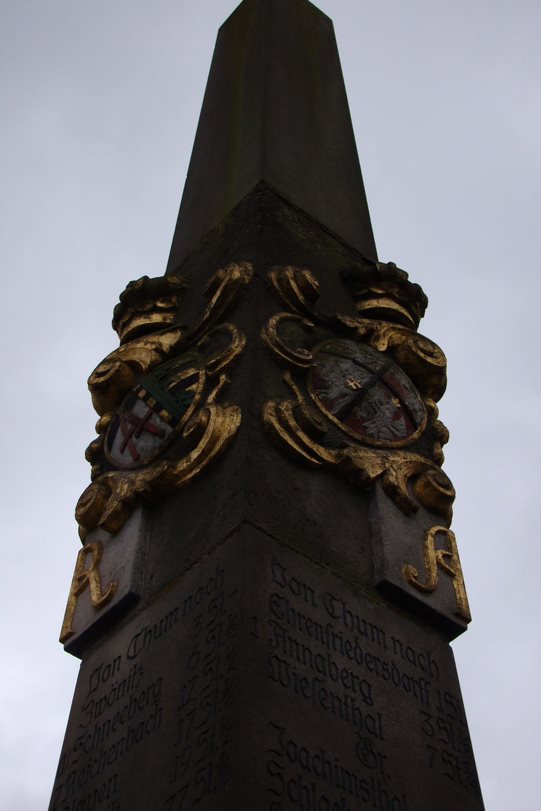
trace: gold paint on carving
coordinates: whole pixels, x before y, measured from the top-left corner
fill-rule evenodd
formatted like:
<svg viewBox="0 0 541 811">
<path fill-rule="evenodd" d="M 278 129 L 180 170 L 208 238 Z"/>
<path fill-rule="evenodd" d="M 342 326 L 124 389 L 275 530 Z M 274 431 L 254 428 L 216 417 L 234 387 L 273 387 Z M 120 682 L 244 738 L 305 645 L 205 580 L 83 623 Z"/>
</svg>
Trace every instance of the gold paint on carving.
<svg viewBox="0 0 541 811">
<path fill-rule="evenodd" d="M 230 382 L 228 377 L 225 374 L 221 374 L 219 378 L 218 382 L 214 388 L 209 394 L 207 398 L 207 405 L 215 403 L 218 396 L 226 385 Z"/>
<path fill-rule="evenodd" d="M 425 397 L 437 401 L 442 397 L 446 387 L 446 358 L 442 350 L 433 342 L 413 330 L 403 326 L 383 321 L 355 318 L 341 314 L 336 317 L 340 325 L 356 339 L 366 343 L 380 352 L 388 352 L 411 379 Z"/>
<path fill-rule="evenodd" d="M 301 316 L 295 314 L 285 313 L 279 313 L 271 318 L 262 329 L 261 336 L 265 343 L 282 363 L 299 368 L 308 368 L 311 364 L 313 360 L 313 353 L 301 347 L 291 347 L 280 337 L 279 328 L 288 322 L 298 324 L 308 330 L 313 328 L 315 325 Z"/>
<path fill-rule="evenodd" d="M 119 335 L 121 345 L 147 333 L 170 327 L 176 322 L 181 296 L 188 286 L 184 277 L 169 276 L 154 278 L 144 276 L 137 280 L 130 282 L 120 296 L 120 300 L 114 310 L 112 325 Z"/>
<path fill-rule="evenodd" d="M 113 597 L 119 584 L 115 581 L 111 581 L 103 592 L 99 567 L 103 553 L 103 545 L 100 541 L 86 544 L 79 552 L 77 558 L 60 635 L 60 642 L 64 644 L 75 632 L 73 628 L 73 620 L 79 597 L 88 587 L 90 594 L 90 601 L 93 608 L 98 610 L 105 606 Z M 86 568 L 87 555 L 91 555 L 90 567 Z"/>
<path fill-rule="evenodd" d="M 209 329 L 233 302 L 252 277 L 252 268 L 249 263 L 231 264 L 215 274 L 206 288 L 210 301 L 197 325 L 186 334 L 180 327 L 170 328 L 131 340 L 109 354 L 93 371 L 88 382 L 94 408 L 100 416 L 113 412 L 120 404 L 126 394 L 135 384 L 139 378 L 177 353 L 193 337 L 200 336 L 204 330 Z"/>
<path fill-rule="evenodd" d="M 76 515 L 82 540 L 91 531 L 99 527 L 114 535 L 122 528 L 131 513 L 139 496 L 152 502 L 174 489 L 190 482 L 215 456 L 226 448 L 239 426 L 241 413 L 237 407 L 217 405 L 215 400 L 229 379 L 220 371 L 226 368 L 238 357 L 245 345 L 245 337 L 234 325 L 226 323 L 214 327 L 196 343 L 196 349 L 203 350 L 214 335 L 221 333 L 228 339 L 227 345 L 209 357 L 205 370 L 201 369 L 194 399 L 179 425 L 184 438 L 198 444 L 181 460 L 169 459 L 155 462 L 141 470 L 115 470 L 101 475 L 99 464 L 93 464 L 93 483 L 82 493 L 76 508 Z M 100 437 L 92 442 L 87 450 L 87 457 L 92 464 L 101 460 L 105 434 L 112 418 L 109 413 L 98 421 L 97 427 L 103 431 Z M 206 371 L 211 376 L 219 375 L 218 382 L 208 395 L 202 407 L 198 408 Z M 116 350 L 123 355 L 130 345 Z M 143 371 L 149 372 L 153 365 L 148 363 Z M 146 355 L 145 360 L 151 362 L 151 357 Z"/>
<path fill-rule="evenodd" d="M 428 300 L 421 287 L 409 281 L 409 275 L 393 263 L 381 263 L 366 259 L 342 271 L 341 275 L 343 283 L 354 300 L 356 308 L 365 317 L 380 319 L 403 324 L 416 330 L 428 304 Z"/>
<path fill-rule="evenodd" d="M 82 540 L 94 529 L 99 527 L 113 534 L 119 531 L 131 513 L 139 497 L 153 502 L 175 488 L 186 485 L 216 456 L 225 449 L 238 429 L 241 417 L 240 409 L 234 406 L 216 404 L 216 398 L 228 381 L 224 372 L 243 351 L 246 339 L 236 327 L 228 323 L 216 324 L 253 277 L 252 267 L 247 261 L 230 265 L 214 274 L 206 288 L 208 304 L 195 325 L 187 331 L 176 326 L 136 337 L 108 355 L 88 378 L 93 404 L 100 417 L 96 426 L 99 435 L 87 448 L 86 457 L 92 466 L 92 483 L 80 497 L 75 511 Z M 197 444 L 181 459 L 163 458 L 138 470 L 118 469 L 102 473 L 105 436 L 117 409 L 141 378 L 166 361 L 178 356 L 191 347 L 207 358 L 200 371 L 196 394 L 189 408 L 176 428 L 186 440 Z M 149 280 L 145 278 L 129 285 L 115 311 L 115 323 L 124 329 L 123 336 L 137 332 L 136 311 L 142 310 L 146 330 L 151 329 L 156 311 L 162 310 L 166 319 L 173 301 L 155 296 L 156 291 L 170 287 L 179 293 L 185 286 L 184 280 Z M 218 376 L 218 381 L 201 406 L 200 400 L 206 375 L 211 377 Z M 218 338 L 218 349 L 212 353 L 211 340 Z M 129 322 L 128 334 L 125 326 Z"/>
<path fill-rule="evenodd" d="M 426 530 L 424 538 L 424 562 L 426 577 L 425 582 L 419 581 L 419 573 L 415 566 L 408 564 L 403 564 L 402 571 L 407 582 L 416 589 L 430 594 L 436 590 L 438 583 L 438 568 L 450 576 L 452 580 L 457 607 L 454 613 L 466 622 L 471 622 L 471 616 L 455 534 L 448 527 L 437 526 Z M 448 541 L 449 549 L 436 549 L 436 537 L 440 534 L 444 535 Z"/>
<path fill-rule="evenodd" d="M 268 274 L 269 280 L 279 299 L 292 311 L 302 315 L 313 315 L 315 303 L 319 297 L 319 283 L 315 276 L 308 269 L 300 269 L 292 266 L 282 267 L 276 266 Z"/>
<path fill-rule="evenodd" d="M 340 449 L 326 447 L 323 438 L 327 429 L 323 421 L 307 404 L 301 390 L 288 371 L 283 378 L 294 392 L 295 400 L 269 401 L 263 406 L 263 419 L 266 427 L 283 449 L 313 466 L 330 465 L 346 475 L 356 486 L 367 487 L 380 480 L 385 491 L 406 514 L 416 511 L 420 505 L 441 515 L 450 523 L 455 492 L 449 479 L 440 467 L 443 461 L 442 445 L 449 439 L 449 432 L 439 420 L 436 402 L 444 393 L 446 386 L 446 358 L 441 349 L 433 342 L 416 332 L 416 327 L 428 302 L 420 287 L 409 282 L 407 274 L 392 264 L 384 265 L 377 263 L 373 282 L 366 273 L 353 272 L 346 284 L 354 296 L 358 310 L 365 313 L 389 312 L 389 320 L 355 317 L 337 313 L 332 320 L 316 311 L 319 283 L 309 270 L 290 267 L 274 267 L 267 276 L 273 290 L 291 312 L 274 315 L 262 329 L 262 338 L 279 363 L 305 374 L 313 361 L 314 350 L 292 345 L 283 335 L 288 323 L 296 323 L 311 331 L 317 324 L 326 329 L 332 325 L 334 331 L 389 354 L 416 386 L 425 404 L 427 415 L 420 430 L 406 442 L 413 442 L 430 425 L 433 437 L 432 458 L 401 449 L 369 449 L 359 442 Z M 339 421 L 338 427 L 347 434 L 347 427 Z M 320 401 L 316 400 L 317 407 L 323 411 Z M 327 417 L 337 424 L 330 413 Z"/>
<path fill-rule="evenodd" d="M 444 461 L 444 454 L 442 448 L 449 440 L 449 431 L 445 425 L 438 419 L 439 413 L 439 408 L 433 400 L 426 398 L 426 403 L 429 420 L 434 434 L 432 456 L 434 462 L 441 467 Z"/>
<path fill-rule="evenodd" d="M 190 333 L 194 335 L 199 335 L 213 325 L 222 317 L 245 287 L 249 284 L 253 276 L 253 269 L 251 264 L 247 262 L 233 263 L 215 273 L 207 285 L 205 293 L 210 301 L 198 323 Z"/>
<path fill-rule="evenodd" d="M 293 452 L 311 465 L 319 467 L 326 461 L 324 449 L 314 447 L 314 443 L 300 427 L 297 422 L 293 413 L 294 407 L 293 403 L 286 401 L 279 402 L 269 401 L 263 405 L 263 419 L 266 426 L 282 444 L 285 449 Z"/>
<path fill-rule="evenodd" d="M 337 313 L 336 325 L 356 339 L 381 352 L 388 352 L 411 379 L 425 397 L 437 401 L 442 397 L 446 387 L 446 357 L 437 344 L 416 332 L 416 321 L 403 305 L 386 295 L 383 297 L 356 302 L 356 307 L 362 312 L 363 308 L 373 307 L 373 302 L 392 308 L 396 314 L 400 313 L 402 322 L 407 317 L 407 325 L 380 319 L 355 317 Z M 272 287 L 278 297 L 293 313 L 324 323 L 314 308 L 319 295 L 319 282 L 309 270 L 288 266 L 274 268 L 267 274 Z M 269 335 L 270 321 L 263 331 L 266 342 L 272 344 L 272 331 Z M 385 289 L 377 287 L 373 292 L 385 294 Z M 396 273 L 401 272 L 407 280 L 407 274 L 396 268 Z M 282 359 L 288 360 L 289 350 Z"/>
<path fill-rule="evenodd" d="M 96 368 L 89 377 L 88 386 L 91 392 L 94 408 L 101 417 L 113 412 L 120 404 L 125 396 L 141 376 L 145 375 L 153 368 L 167 360 L 183 346 L 184 338 L 181 328 L 175 328 L 139 338 L 133 340 L 110 353 Z"/>
<path fill-rule="evenodd" d="M 385 491 L 407 515 L 418 510 L 419 504 L 442 515 L 446 520 L 451 521 L 454 489 L 446 474 L 434 464 L 421 455 L 401 450 L 374 450 L 357 444 L 337 449 L 325 447 L 314 435 L 318 432 L 320 440 L 324 433 L 322 421 L 316 422 L 299 389 L 287 372 L 284 379 L 292 387 L 297 401 L 268 401 L 263 408 L 263 418 L 266 428 L 280 446 L 314 466 L 329 465 L 348 477 L 351 483 L 364 489 L 380 480 Z M 421 484 L 416 487 L 415 483 L 420 480 Z M 413 482 L 413 493 L 409 488 Z"/>
<path fill-rule="evenodd" d="M 323 437 L 327 432 L 327 428 L 319 413 L 307 402 L 299 386 L 298 386 L 290 372 L 285 372 L 284 379 L 292 391 L 295 396 L 296 401 L 294 404 L 293 412 L 297 421 L 301 428 L 309 432 L 312 436 Z"/>
<path fill-rule="evenodd" d="M 136 311 L 130 310 L 126 312 L 125 320 L 119 326 L 119 333 L 123 344 L 135 338 L 141 329 L 152 330 L 152 328 L 161 329 L 168 327 L 174 323 L 176 316 L 176 308 L 164 312 L 144 313 L 138 314 Z M 153 303 L 158 308 L 164 305 L 165 302 L 158 300 Z M 124 327 L 124 322 L 129 323 L 129 330 Z M 169 304 L 173 305 L 172 300 Z"/>
<path fill-rule="evenodd" d="M 433 468 L 423 472 L 415 481 L 413 485 L 413 491 L 418 500 L 428 509 L 446 515 L 450 522 L 452 506 L 456 495 L 454 487 L 448 478 L 440 468 Z M 447 510 L 442 509 L 447 505 Z"/>
<path fill-rule="evenodd" d="M 362 316 L 372 312 L 381 318 L 384 314 L 388 316 L 388 320 L 395 320 L 415 329 L 415 322 L 408 310 L 397 302 L 390 298 L 386 297 L 379 298 L 375 297 L 370 299 L 357 301 L 354 306 Z M 377 294 L 386 292 L 382 290 L 371 289 Z"/>
<path fill-rule="evenodd" d="M 221 333 L 227 335 L 229 342 L 226 349 L 216 353 L 206 360 L 206 369 L 209 375 L 213 376 L 219 373 L 226 368 L 237 359 L 244 349 L 246 343 L 246 339 L 243 333 L 238 330 L 234 325 L 226 322 L 215 327 L 210 330 L 197 342 L 196 347 L 201 350 L 208 344 L 212 336 Z"/>
<path fill-rule="evenodd" d="M 167 459 L 137 471 L 114 471 L 104 474 L 84 491 L 76 507 L 76 518 L 81 528 L 81 534 L 83 538 L 94 529 L 99 527 L 114 535 L 121 529 L 134 508 L 136 498 L 141 497 L 150 502 L 155 502 L 173 490 L 190 483 L 212 459 L 225 450 L 238 429 L 241 418 L 241 410 L 236 406 L 221 406 L 207 400 L 206 405 L 186 424 L 182 437 L 197 441 L 196 448 L 180 459 Z M 225 375 L 211 395 L 215 396 L 226 381 Z"/>
</svg>

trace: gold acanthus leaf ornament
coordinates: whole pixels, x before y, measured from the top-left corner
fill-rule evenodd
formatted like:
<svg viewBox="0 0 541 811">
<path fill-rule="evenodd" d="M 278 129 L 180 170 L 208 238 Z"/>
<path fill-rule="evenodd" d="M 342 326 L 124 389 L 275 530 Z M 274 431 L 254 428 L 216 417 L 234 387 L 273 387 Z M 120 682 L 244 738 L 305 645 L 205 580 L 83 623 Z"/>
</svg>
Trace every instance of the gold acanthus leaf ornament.
<svg viewBox="0 0 541 811">
<path fill-rule="evenodd" d="M 117 534 L 140 498 L 153 502 L 175 489 L 189 483 L 228 446 L 240 426 L 241 412 L 239 406 L 217 403 L 218 397 L 228 382 L 226 372 L 244 349 L 245 337 L 232 323 L 216 323 L 233 304 L 253 276 L 250 263 L 231 264 L 214 274 L 206 289 L 208 304 L 198 321 L 189 329 L 172 322 L 168 311 L 166 328 L 156 328 L 156 307 L 146 299 L 153 292 L 163 296 L 163 284 L 148 280 L 143 284 L 131 283 L 121 302 L 128 315 L 116 308 L 115 316 L 121 323 L 138 324 L 133 337 L 105 358 L 91 374 L 88 382 L 93 404 L 100 417 L 96 425 L 98 436 L 87 448 L 86 457 L 92 466 L 92 483 L 81 495 L 75 510 L 82 540 L 97 527 Z M 182 291 L 186 285 L 178 283 L 177 288 Z"/>
<path fill-rule="evenodd" d="M 263 419 L 268 432 L 281 447 L 300 460 L 315 467 L 330 466 L 347 477 L 355 485 L 365 488 L 380 480 L 385 491 L 406 515 L 415 512 L 421 505 L 450 521 L 455 493 L 452 483 L 440 467 L 444 460 L 442 447 L 449 439 L 448 430 L 438 418 L 437 400 L 443 395 L 446 385 L 446 357 L 434 342 L 417 333 L 412 318 L 410 327 L 402 323 L 342 314 L 324 315 L 316 308 L 320 285 L 310 270 L 289 267 L 274 267 L 269 273 L 270 286 L 289 311 L 273 315 L 262 329 L 262 338 L 277 362 L 287 368 L 283 378 L 294 395 L 294 399 L 270 400 L 263 405 Z M 351 421 L 353 408 L 360 408 L 367 422 L 389 432 L 379 439 L 346 422 L 346 411 Z M 411 293 L 415 306 L 422 291 L 407 281 L 407 275 L 401 270 L 402 299 Z M 401 395 L 378 385 L 385 375 L 393 377 Z M 396 421 L 406 423 L 409 417 L 414 423 L 398 437 Z M 326 401 L 333 386 L 337 399 L 334 405 Z M 394 266 L 388 274 L 396 285 Z M 373 308 L 374 314 L 382 310 L 379 306 Z M 369 287 L 363 293 L 368 300 Z M 384 411 L 389 415 L 385 424 Z"/>
</svg>

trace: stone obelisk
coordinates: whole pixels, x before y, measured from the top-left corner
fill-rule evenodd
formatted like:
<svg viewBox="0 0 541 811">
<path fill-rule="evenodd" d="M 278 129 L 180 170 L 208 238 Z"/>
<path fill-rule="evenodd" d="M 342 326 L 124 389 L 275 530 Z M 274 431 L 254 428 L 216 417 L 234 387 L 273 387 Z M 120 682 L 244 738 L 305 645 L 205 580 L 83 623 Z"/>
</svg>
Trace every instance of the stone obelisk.
<svg viewBox="0 0 541 811">
<path fill-rule="evenodd" d="M 260 811 L 479 811 L 483 806 L 450 641 L 466 629 L 470 615 L 456 538 L 450 527 L 454 488 L 441 466 L 447 434 L 436 405 L 446 387 L 446 359 L 440 348 L 417 331 L 428 299 L 397 265 L 378 261 L 331 20 L 307 0 L 244 0 L 220 29 L 166 275 L 130 282 L 115 309 L 113 323 L 121 343 L 90 375 L 89 386 L 98 416 L 97 437 L 86 450 L 93 478 L 75 508 L 81 538 L 60 639 L 82 662 L 50 807 L 54 811 L 211 811 L 253 809 Z"/>
</svg>

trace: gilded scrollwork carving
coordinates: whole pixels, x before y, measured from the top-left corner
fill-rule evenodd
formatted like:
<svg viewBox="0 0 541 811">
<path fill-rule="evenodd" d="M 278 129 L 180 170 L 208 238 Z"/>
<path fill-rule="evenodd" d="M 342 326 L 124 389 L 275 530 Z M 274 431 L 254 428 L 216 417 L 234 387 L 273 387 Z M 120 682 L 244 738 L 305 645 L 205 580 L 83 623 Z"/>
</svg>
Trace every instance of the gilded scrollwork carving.
<svg viewBox="0 0 541 811">
<path fill-rule="evenodd" d="M 448 439 L 448 431 L 439 420 L 436 402 L 444 392 L 446 383 L 446 358 L 438 346 L 404 324 L 407 319 L 401 315 L 393 322 L 338 314 L 332 318 L 320 315 L 316 308 L 318 285 L 310 271 L 288 267 L 271 269 L 269 279 L 281 302 L 291 310 L 274 315 L 262 329 L 262 338 L 278 363 L 288 368 L 283 377 L 292 394 L 287 399 L 266 401 L 262 417 L 270 434 L 279 445 L 308 465 L 331 467 L 343 474 L 355 485 L 365 488 L 380 480 L 385 491 L 406 514 L 414 513 L 421 505 L 450 521 L 455 493 L 452 484 L 440 467 L 443 461 L 442 447 Z M 370 312 L 369 295 L 379 298 L 372 311 L 382 313 L 382 297 L 385 292 L 389 312 L 397 302 L 405 309 L 410 294 L 410 324 L 424 311 L 426 298 L 419 287 L 408 282 L 406 274 L 393 266 L 380 266 L 378 278 L 371 285 L 364 275 L 356 280 L 363 293 L 363 312 Z M 303 283 L 312 291 L 310 298 L 303 293 Z"/>
<path fill-rule="evenodd" d="M 253 274 L 252 264 L 246 262 L 233 263 L 215 273 L 211 278 L 205 289 L 205 294 L 208 300 L 208 304 L 199 321 L 191 331 L 192 335 L 199 336 L 222 317 L 237 299 L 247 285 L 251 282 Z"/>
<path fill-rule="evenodd" d="M 325 465 L 332 467 L 346 476 L 352 484 L 364 489 L 380 480 L 385 491 L 406 514 L 414 513 L 420 504 L 450 520 L 455 493 L 452 483 L 441 469 L 420 454 L 402 450 L 396 451 L 368 448 L 361 445 L 344 442 L 342 447 L 330 447 L 326 437 L 328 430 L 323 419 L 309 404 L 289 372 L 283 376 L 294 394 L 294 399 L 268 401 L 263 408 L 264 423 L 272 436 L 282 448 L 312 466 L 319 467 Z"/>
<path fill-rule="evenodd" d="M 151 279 L 145 276 L 137 280 L 130 282 L 119 298 L 119 303 L 115 306 L 112 323 L 113 328 L 118 334 L 122 345 L 138 336 L 175 323 L 183 292 L 188 288 L 187 280 L 182 276 L 166 276 Z"/>
<path fill-rule="evenodd" d="M 98 477 L 82 494 L 76 507 L 76 519 L 85 534 L 98 526 L 115 535 L 122 527 L 131 513 L 138 497 L 154 502 L 175 489 L 189 483 L 217 456 L 225 449 L 235 434 L 240 424 L 241 409 L 234 405 L 221 406 L 207 400 L 205 404 L 186 425 L 181 439 L 193 441 L 193 447 L 180 458 L 169 458 L 138 471 L 112 471 Z"/>
<path fill-rule="evenodd" d="M 279 313 L 271 318 L 263 328 L 261 333 L 264 341 L 274 354 L 277 359 L 284 365 L 301 368 L 308 368 L 314 359 L 311 351 L 295 342 L 291 342 L 291 335 L 287 335 L 288 327 L 291 334 L 291 330 L 309 332 L 314 328 L 315 324 L 299 315 L 287 313 Z"/>
<path fill-rule="evenodd" d="M 407 272 L 399 268 L 393 262 L 383 263 L 365 259 L 363 262 L 344 270 L 341 275 L 344 284 L 354 301 L 357 312 L 363 317 L 380 319 L 388 322 L 402 324 L 416 331 L 428 305 L 428 299 L 420 286 L 410 281 Z"/>
<path fill-rule="evenodd" d="M 315 306 L 319 296 L 319 282 L 311 271 L 307 269 L 301 269 L 291 266 L 285 267 L 275 267 L 269 272 L 268 276 L 271 287 L 282 303 L 291 311 L 301 315 L 313 315 L 315 311 Z"/>
<path fill-rule="evenodd" d="M 165 361 L 185 344 L 185 335 L 179 327 L 163 330 L 156 334 L 136 338 L 109 354 L 90 375 L 88 382 L 94 408 L 102 418 L 116 408 L 124 396 L 132 387 L 138 378 L 160 363 Z"/>
<path fill-rule="evenodd" d="M 219 398 L 228 381 L 226 373 L 244 349 L 245 337 L 234 324 L 218 322 L 252 278 L 252 269 L 248 263 L 240 263 L 218 271 L 207 286 L 206 294 L 209 301 L 202 315 L 190 329 L 178 325 L 178 309 L 171 318 L 172 297 L 164 297 L 164 288 L 179 293 L 187 287 L 184 282 L 175 283 L 144 279 L 129 285 L 116 308 L 113 324 L 117 326 L 122 342 L 126 335 L 133 336 L 104 359 L 90 375 L 89 383 L 93 404 L 100 417 L 96 425 L 98 436 L 87 448 L 86 457 L 92 466 L 92 482 L 79 499 L 75 512 L 82 538 L 98 527 L 114 534 L 119 532 L 140 498 L 153 502 L 175 489 L 189 483 L 226 448 L 237 432 L 242 417 L 239 406 L 219 403 Z"/>
</svg>

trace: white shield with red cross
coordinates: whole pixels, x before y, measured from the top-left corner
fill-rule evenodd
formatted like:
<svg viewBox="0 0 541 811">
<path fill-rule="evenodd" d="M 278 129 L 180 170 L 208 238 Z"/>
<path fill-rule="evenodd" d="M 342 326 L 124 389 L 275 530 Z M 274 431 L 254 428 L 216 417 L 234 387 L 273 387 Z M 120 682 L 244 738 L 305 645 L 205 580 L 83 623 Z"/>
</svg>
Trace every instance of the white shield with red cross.
<svg viewBox="0 0 541 811">
<path fill-rule="evenodd" d="M 190 416 L 199 398 L 204 381 L 204 369 L 197 355 L 193 353 L 166 363 L 144 378 L 125 398 L 108 430 L 105 441 L 105 455 L 115 468 L 134 469 L 147 465 L 163 452 Z"/>
</svg>

